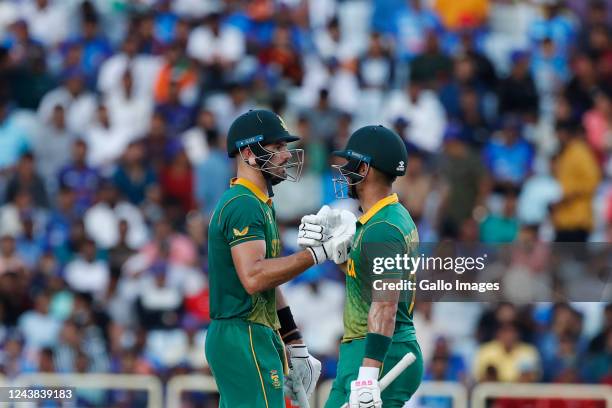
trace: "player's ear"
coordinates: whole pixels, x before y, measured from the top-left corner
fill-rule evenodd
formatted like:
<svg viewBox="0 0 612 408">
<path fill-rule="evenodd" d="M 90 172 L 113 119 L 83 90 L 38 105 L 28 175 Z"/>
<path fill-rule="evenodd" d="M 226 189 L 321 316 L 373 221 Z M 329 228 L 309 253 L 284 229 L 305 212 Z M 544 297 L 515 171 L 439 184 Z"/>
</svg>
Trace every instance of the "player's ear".
<svg viewBox="0 0 612 408">
<path fill-rule="evenodd" d="M 245 147 L 242 151 L 242 156 L 249 165 L 254 166 L 256 165 L 256 159 L 255 155 L 250 148 L 251 147 Z"/>
<path fill-rule="evenodd" d="M 367 163 L 362 162 L 359 166 L 358 170 L 358 174 L 365 177 L 367 175 L 369 166 Z"/>
</svg>

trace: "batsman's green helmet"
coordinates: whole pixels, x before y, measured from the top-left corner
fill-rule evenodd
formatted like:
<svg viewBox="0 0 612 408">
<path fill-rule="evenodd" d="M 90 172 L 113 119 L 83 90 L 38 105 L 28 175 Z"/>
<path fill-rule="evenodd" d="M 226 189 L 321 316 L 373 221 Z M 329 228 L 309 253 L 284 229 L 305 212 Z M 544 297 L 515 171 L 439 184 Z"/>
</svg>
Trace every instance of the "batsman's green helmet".
<svg viewBox="0 0 612 408">
<path fill-rule="evenodd" d="M 284 141 L 288 143 L 299 140 L 299 137 L 290 134 L 284 121 L 276 114 L 268 110 L 259 109 L 257 110 L 250 110 L 236 118 L 229 129 L 227 140 L 227 150 L 229 157 L 235 157 L 241 148 L 249 145 L 256 144 L 263 146 L 270 144 Z"/>
<path fill-rule="evenodd" d="M 361 128 L 355 131 L 350 137 L 344 150 L 332 152 L 334 155 L 345 158 L 351 162 L 357 161 L 367 163 L 372 167 L 390 176 L 403 176 L 406 172 L 406 166 L 408 158 L 406 147 L 403 140 L 393 131 L 381 125 L 369 125 Z"/>
</svg>

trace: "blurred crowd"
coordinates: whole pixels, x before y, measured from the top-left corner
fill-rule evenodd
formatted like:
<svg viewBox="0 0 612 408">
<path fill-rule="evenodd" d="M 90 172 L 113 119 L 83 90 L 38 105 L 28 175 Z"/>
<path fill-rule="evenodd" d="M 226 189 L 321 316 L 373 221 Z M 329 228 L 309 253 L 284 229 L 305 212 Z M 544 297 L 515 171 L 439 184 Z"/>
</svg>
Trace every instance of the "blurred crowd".
<svg viewBox="0 0 612 408">
<path fill-rule="evenodd" d="M 334 201 L 330 151 L 343 146 L 351 132 L 363 125 L 382 123 L 399 132 L 408 147 L 407 175 L 397 180 L 394 188 L 418 225 L 421 242 L 451 240 L 489 243 L 610 242 L 612 235 L 612 3 L 608 1 L 550 0 L 249 0 L 5 0 L 0 3 L 0 373 L 10 378 L 26 372 L 85 372 L 152 373 L 165 378 L 177 373 L 208 372 L 202 345 L 208 317 L 206 221 L 235 171 L 225 152 L 225 135 L 234 117 L 254 107 L 268 107 L 281 115 L 293 132 L 301 136 L 307 164 L 301 182 L 278 185 L 274 198 L 285 254 L 295 250 L 296 221 L 327 203 L 351 208 L 354 203 Z M 602 303 L 540 304 L 527 307 L 475 304 L 417 304 L 414 314 L 426 359 L 426 379 L 460 381 L 467 385 L 486 380 L 612 383 L 612 308 Z M 311 350 L 324 361 L 324 377 L 334 378 L 343 302 L 342 274 L 332 265 L 313 268 L 284 288 Z M 143 396 L 136 393 L 90 393 L 79 395 L 81 406 L 138 406 Z M 430 399 L 427 404 L 448 406 L 446 400 Z"/>
</svg>

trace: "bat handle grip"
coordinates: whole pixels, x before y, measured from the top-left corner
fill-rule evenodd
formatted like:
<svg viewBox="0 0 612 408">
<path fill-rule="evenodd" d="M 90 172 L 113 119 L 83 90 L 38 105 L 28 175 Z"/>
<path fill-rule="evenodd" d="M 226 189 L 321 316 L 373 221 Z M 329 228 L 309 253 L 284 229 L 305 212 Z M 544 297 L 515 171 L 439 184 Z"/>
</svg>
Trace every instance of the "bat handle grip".
<svg viewBox="0 0 612 408">
<path fill-rule="evenodd" d="M 411 351 L 402 357 L 402 358 L 379 382 L 380 386 L 381 392 L 385 390 L 406 368 L 416 361 L 416 357 Z M 341 406 L 341 408 L 349 408 L 349 404 L 346 403 Z"/>
</svg>

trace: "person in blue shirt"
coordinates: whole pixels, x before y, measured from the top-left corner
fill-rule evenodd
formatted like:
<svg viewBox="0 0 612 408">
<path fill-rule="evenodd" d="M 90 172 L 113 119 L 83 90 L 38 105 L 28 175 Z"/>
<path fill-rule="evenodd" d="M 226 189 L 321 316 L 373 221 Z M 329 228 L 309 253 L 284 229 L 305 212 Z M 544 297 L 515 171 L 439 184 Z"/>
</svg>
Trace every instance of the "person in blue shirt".
<svg viewBox="0 0 612 408">
<path fill-rule="evenodd" d="M 72 154 L 72 162 L 67 165 L 60 171 L 59 178 L 59 186 L 72 189 L 76 194 L 76 206 L 80 213 L 84 213 L 93 203 L 96 193 L 101 181 L 100 175 L 97 171 L 86 164 L 87 150 L 87 145 L 83 140 L 79 139 L 74 142 Z"/>
<path fill-rule="evenodd" d="M 220 197 L 226 190 L 233 175 L 232 164 L 224 149 L 220 144 L 218 132 L 213 129 L 207 131 L 207 141 L 210 149 L 206 158 L 196 167 L 195 174 L 195 184 L 194 188 L 196 200 L 201 211 L 208 219 L 212 213 Z"/>
<path fill-rule="evenodd" d="M 483 160 L 493 179 L 496 190 L 503 189 L 508 186 L 515 186 L 521 184 L 529 174 L 532 168 L 534 153 L 532 146 L 522 138 L 520 133 L 521 125 L 519 118 L 513 115 L 508 115 L 503 118 L 499 136 L 490 140 L 483 150 Z"/>
</svg>

